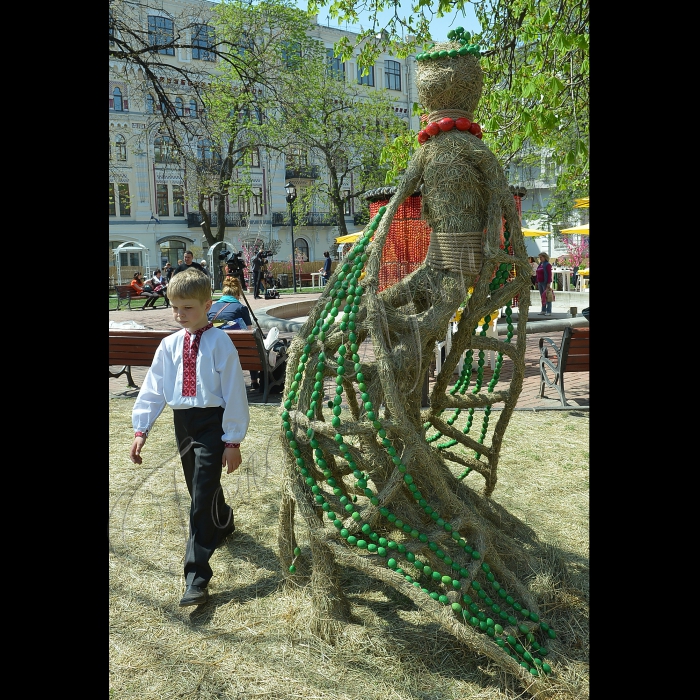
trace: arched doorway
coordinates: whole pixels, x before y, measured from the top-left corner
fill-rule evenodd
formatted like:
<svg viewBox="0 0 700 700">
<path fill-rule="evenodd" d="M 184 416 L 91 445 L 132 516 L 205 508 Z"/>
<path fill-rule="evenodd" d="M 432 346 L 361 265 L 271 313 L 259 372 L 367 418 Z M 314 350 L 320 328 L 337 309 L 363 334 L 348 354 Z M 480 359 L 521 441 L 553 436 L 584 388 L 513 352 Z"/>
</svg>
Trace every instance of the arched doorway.
<svg viewBox="0 0 700 700">
<path fill-rule="evenodd" d="M 160 265 L 162 269 L 166 262 L 170 262 L 173 267 L 177 267 L 178 260 L 182 260 L 185 250 L 192 247 L 194 240 L 189 238 L 168 236 L 157 240 L 160 251 Z"/>
</svg>

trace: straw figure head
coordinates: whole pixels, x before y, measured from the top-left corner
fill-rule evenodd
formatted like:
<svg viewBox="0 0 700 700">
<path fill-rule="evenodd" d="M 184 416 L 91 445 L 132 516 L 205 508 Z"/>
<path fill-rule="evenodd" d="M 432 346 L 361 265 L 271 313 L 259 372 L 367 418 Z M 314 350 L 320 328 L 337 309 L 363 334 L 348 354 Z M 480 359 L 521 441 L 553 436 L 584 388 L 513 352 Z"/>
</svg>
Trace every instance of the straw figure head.
<svg viewBox="0 0 700 700">
<path fill-rule="evenodd" d="M 459 110 L 467 113 L 467 118 L 473 121 L 473 115 L 483 92 L 483 74 L 478 57 L 472 54 L 449 56 L 421 61 L 417 64 L 416 81 L 419 99 L 424 108 L 429 112 L 440 110 Z M 459 43 L 450 41 L 435 44 L 434 51 L 443 51 L 457 50 L 461 48 Z"/>
</svg>

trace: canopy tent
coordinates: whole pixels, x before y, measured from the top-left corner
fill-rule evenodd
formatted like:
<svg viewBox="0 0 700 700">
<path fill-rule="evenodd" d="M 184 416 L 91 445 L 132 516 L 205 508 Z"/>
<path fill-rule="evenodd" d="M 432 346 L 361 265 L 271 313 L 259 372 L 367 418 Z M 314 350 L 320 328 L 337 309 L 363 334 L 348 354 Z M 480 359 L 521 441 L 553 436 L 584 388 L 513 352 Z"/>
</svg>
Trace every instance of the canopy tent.
<svg viewBox="0 0 700 700">
<path fill-rule="evenodd" d="M 525 236 L 534 237 L 547 236 L 551 234 L 551 232 L 531 229 L 522 228 L 521 230 L 524 237 Z"/>
<path fill-rule="evenodd" d="M 589 224 L 584 224 L 566 229 L 562 229 L 559 233 L 566 234 L 570 234 L 589 235 Z"/>
<path fill-rule="evenodd" d="M 360 231 L 360 232 L 349 234 L 335 238 L 335 243 L 338 244 L 353 243 L 357 241 L 364 232 L 365 231 Z"/>
</svg>

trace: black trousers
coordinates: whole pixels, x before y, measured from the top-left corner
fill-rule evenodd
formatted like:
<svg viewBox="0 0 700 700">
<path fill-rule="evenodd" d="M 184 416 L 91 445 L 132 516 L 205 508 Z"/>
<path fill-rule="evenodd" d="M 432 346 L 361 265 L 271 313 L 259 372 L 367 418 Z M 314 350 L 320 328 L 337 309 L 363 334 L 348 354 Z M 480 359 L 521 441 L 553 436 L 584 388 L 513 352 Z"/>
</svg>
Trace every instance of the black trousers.
<svg viewBox="0 0 700 700">
<path fill-rule="evenodd" d="M 254 297 L 259 297 L 261 286 L 264 295 L 264 287 L 262 284 L 262 271 L 254 272 Z"/>
<path fill-rule="evenodd" d="M 233 521 L 233 510 L 226 504 L 221 484 L 222 460 L 224 448 L 222 423 L 224 407 L 196 408 L 174 410 L 174 427 L 185 479 L 191 499 L 189 522 L 189 538 L 187 544 L 184 565 L 185 585 L 206 586 L 213 574 L 209 561 L 221 540 L 223 534 Z"/>
</svg>

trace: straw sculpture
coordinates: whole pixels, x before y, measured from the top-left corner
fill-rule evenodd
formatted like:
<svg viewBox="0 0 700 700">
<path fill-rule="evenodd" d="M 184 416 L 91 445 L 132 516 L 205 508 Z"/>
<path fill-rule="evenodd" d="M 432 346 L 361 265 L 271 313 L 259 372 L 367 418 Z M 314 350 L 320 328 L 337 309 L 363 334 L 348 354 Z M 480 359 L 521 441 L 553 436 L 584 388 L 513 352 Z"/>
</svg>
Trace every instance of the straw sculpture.
<svg viewBox="0 0 700 700">
<path fill-rule="evenodd" d="M 351 618 L 350 606 L 341 584 L 342 567 L 354 567 L 405 595 L 470 649 L 486 656 L 545 698 L 554 680 L 547 655 L 556 633 L 540 617 L 537 601 L 524 579 L 531 574 L 531 553 L 519 542 L 502 509 L 491 501 L 503 436 L 522 388 L 530 272 L 515 202 L 499 163 L 472 124 L 483 86 L 478 56 L 466 51 L 464 34 L 454 40 L 436 44 L 431 54 L 419 56 L 417 83 L 420 101 L 429 113 L 426 128 L 419 135 L 420 145 L 389 203 L 379 211 L 334 274 L 290 349 L 282 414 L 285 485 L 279 516 L 279 550 L 289 585 L 309 585 L 314 613 L 313 631 L 332 642 Z M 420 187 L 424 218 L 431 228 L 430 246 L 422 266 L 380 293 L 378 281 L 382 250 L 394 213 Z M 421 391 L 437 341 L 444 340 L 450 321 L 460 307 L 462 311 L 457 333 L 431 393 L 429 408 L 421 408 Z M 485 350 L 498 352 L 496 378 L 504 358 L 513 363 L 513 378 L 508 390 L 496 392 L 482 385 Z M 506 306 L 508 333 L 504 341 L 485 336 L 492 312 Z M 511 300 L 522 294 L 516 343 L 509 315 Z M 446 390 L 461 355 L 467 351 L 464 369 L 453 389 Z M 369 337 L 375 359 L 361 360 L 358 347 Z M 302 553 L 296 537 L 300 524 L 308 528 L 308 545 Z M 488 430 L 491 406 L 502 403 L 499 420 Z M 476 415 L 481 421 L 481 436 L 468 435 Z M 433 136 L 429 124 L 448 118 Z M 475 387 L 466 391 L 474 371 Z"/>
</svg>

